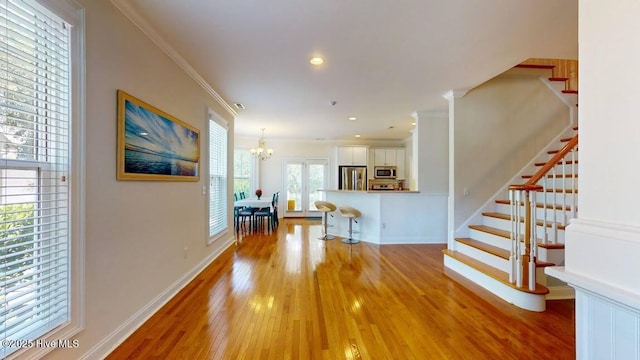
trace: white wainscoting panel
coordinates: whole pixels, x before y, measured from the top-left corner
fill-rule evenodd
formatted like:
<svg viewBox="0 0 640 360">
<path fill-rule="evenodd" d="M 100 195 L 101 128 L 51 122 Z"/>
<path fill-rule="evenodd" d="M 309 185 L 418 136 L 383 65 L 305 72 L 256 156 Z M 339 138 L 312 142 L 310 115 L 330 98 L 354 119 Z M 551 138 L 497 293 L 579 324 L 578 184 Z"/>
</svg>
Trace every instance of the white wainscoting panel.
<svg viewBox="0 0 640 360">
<path fill-rule="evenodd" d="M 544 270 L 546 273 L 565 281 L 575 288 L 576 294 L 576 358 L 580 360 L 615 360 L 640 359 L 640 295 L 623 290 L 568 271 L 563 267 L 551 267 Z"/>
</svg>

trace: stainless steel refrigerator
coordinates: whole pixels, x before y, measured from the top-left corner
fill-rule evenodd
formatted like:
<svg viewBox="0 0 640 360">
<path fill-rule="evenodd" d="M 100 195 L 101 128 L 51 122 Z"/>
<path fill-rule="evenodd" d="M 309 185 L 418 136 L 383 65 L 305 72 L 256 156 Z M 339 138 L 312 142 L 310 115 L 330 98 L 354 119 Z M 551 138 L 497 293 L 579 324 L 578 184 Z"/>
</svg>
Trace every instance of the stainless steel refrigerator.
<svg viewBox="0 0 640 360">
<path fill-rule="evenodd" d="M 367 190 L 367 166 L 339 166 L 339 179 L 338 188 L 341 190 Z"/>
</svg>

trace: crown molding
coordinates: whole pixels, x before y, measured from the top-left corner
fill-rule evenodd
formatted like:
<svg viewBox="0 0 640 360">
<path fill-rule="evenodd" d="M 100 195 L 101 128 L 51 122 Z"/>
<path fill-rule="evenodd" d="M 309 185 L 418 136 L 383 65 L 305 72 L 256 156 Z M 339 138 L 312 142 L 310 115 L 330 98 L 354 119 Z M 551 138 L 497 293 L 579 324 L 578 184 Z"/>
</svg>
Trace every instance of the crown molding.
<svg viewBox="0 0 640 360">
<path fill-rule="evenodd" d="M 161 37 L 145 19 L 141 17 L 139 13 L 125 0 L 111 0 L 111 3 L 126 17 L 136 26 L 153 42 L 193 79 L 219 104 L 228 112 L 235 117 L 239 114 L 207 83 L 185 59 L 176 52 L 170 44 Z"/>
<path fill-rule="evenodd" d="M 446 99 L 446 100 L 451 101 L 455 98 L 459 98 L 465 96 L 466 94 L 471 89 L 454 89 L 448 91 L 441 95 Z"/>
</svg>

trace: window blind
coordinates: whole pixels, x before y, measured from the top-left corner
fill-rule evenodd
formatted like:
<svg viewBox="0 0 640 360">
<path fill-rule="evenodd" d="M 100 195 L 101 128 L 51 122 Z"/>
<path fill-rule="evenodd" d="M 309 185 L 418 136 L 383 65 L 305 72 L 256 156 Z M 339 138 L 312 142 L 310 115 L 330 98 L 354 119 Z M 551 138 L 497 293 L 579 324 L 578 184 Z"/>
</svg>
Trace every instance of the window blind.
<svg viewBox="0 0 640 360">
<path fill-rule="evenodd" d="M 70 26 L 34 1 L 26 0 L 0 0 L 0 136 L 0 338 L 11 340 L 33 340 L 70 320 L 70 241 L 69 221 L 70 76 Z M 2 346 L 0 353 L 3 357 L 18 349 Z"/>
<path fill-rule="evenodd" d="M 227 144 L 228 130 L 226 125 L 221 121 L 210 119 L 209 124 L 209 177 L 210 181 L 209 190 L 209 237 L 210 239 L 220 234 L 227 229 L 228 218 L 227 205 Z"/>
</svg>

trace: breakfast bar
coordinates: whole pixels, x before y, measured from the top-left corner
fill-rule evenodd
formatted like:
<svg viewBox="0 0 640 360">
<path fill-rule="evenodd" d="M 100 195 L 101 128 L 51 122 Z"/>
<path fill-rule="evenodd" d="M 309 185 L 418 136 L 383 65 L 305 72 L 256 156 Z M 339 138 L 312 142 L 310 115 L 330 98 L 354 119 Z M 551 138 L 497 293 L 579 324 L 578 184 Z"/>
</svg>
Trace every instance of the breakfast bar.
<svg viewBox="0 0 640 360">
<path fill-rule="evenodd" d="M 325 194 L 325 199 L 337 206 L 349 206 L 359 210 L 362 214 L 353 225 L 354 237 L 364 242 L 380 244 L 446 243 L 447 219 L 447 194 L 427 194 L 416 191 L 399 191 L 371 190 L 367 191 L 347 190 L 322 190 Z M 330 228 L 329 233 L 342 237 L 348 237 L 348 221 L 335 213 L 333 218 L 329 217 Z"/>
</svg>

